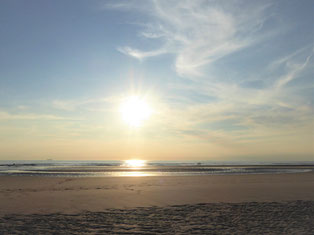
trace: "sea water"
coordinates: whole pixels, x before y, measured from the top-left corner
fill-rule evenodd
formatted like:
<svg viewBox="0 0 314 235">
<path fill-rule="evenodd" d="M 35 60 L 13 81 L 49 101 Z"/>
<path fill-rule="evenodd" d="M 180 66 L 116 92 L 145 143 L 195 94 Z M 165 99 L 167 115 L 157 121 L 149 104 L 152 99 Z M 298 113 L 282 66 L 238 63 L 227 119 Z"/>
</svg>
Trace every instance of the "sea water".
<svg viewBox="0 0 314 235">
<path fill-rule="evenodd" d="M 111 177 L 134 176 L 182 176 L 217 175 L 261 174 L 272 174 L 295 173 L 309 172 L 314 171 L 314 162 L 262 162 L 258 163 L 254 162 L 234 162 L 195 161 L 147 161 L 141 166 L 131 166 L 122 161 L 62 161 L 47 160 L 43 161 L 0 161 L 0 175 L 13 176 L 39 176 L 62 177 Z"/>
</svg>

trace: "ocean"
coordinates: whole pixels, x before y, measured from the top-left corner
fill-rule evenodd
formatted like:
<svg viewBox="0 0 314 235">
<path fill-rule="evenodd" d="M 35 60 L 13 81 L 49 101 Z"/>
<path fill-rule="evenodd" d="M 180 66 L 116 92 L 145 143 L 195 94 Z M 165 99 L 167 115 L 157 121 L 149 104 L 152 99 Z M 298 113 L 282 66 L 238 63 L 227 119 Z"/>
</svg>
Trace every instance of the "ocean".
<svg viewBox="0 0 314 235">
<path fill-rule="evenodd" d="M 177 176 L 222 175 L 261 174 L 272 174 L 295 173 L 309 172 L 314 171 L 314 162 L 263 162 L 259 163 L 253 162 L 225 162 L 203 161 L 137 161 L 133 162 L 127 161 L 62 161 L 47 160 L 43 161 L 0 161 L 0 176 L 36 176 L 59 177 L 110 177 L 143 176 Z"/>
</svg>

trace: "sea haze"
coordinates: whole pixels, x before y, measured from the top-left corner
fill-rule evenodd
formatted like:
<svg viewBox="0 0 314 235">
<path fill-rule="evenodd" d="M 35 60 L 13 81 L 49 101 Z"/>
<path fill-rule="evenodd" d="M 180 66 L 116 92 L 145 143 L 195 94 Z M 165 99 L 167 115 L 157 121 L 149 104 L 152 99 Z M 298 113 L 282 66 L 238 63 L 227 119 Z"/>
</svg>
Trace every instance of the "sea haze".
<svg viewBox="0 0 314 235">
<path fill-rule="evenodd" d="M 262 162 L 264 163 L 242 162 L 194 161 L 147 161 L 144 166 L 138 167 L 133 167 L 126 165 L 124 161 L 62 161 L 47 160 L 43 161 L 0 161 L 0 176 L 36 176 L 59 177 L 99 177 L 154 176 L 179 176 L 214 175 L 264 174 L 273 174 L 296 173 L 309 172 L 314 171 L 314 162 L 310 161 L 302 162 Z"/>
</svg>

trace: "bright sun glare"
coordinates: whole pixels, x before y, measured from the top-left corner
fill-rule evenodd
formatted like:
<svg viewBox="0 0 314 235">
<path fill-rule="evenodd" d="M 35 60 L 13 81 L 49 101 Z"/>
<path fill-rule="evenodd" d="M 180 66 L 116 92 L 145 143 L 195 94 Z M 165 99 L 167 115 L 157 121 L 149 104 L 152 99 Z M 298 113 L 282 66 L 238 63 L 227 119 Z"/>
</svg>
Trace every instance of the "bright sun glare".
<svg viewBox="0 0 314 235">
<path fill-rule="evenodd" d="M 132 127 L 137 127 L 141 125 L 144 120 L 148 119 L 151 115 L 152 111 L 150 107 L 143 98 L 141 98 L 137 96 L 132 96 L 128 98 L 121 104 L 120 111 L 122 115 L 123 120 Z"/>
<path fill-rule="evenodd" d="M 125 163 L 126 166 L 131 167 L 141 167 L 145 166 L 146 162 L 145 160 L 126 160 Z"/>
</svg>

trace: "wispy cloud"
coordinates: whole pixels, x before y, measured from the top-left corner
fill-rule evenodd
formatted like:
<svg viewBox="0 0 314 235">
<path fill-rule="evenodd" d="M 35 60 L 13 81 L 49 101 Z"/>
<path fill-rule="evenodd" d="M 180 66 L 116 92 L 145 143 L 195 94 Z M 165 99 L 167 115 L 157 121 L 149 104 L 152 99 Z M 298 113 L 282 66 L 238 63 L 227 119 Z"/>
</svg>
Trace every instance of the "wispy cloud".
<svg viewBox="0 0 314 235">
<path fill-rule="evenodd" d="M 276 82 L 275 87 L 275 88 L 279 88 L 284 86 L 285 85 L 289 82 L 296 78 L 309 64 L 311 57 L 312 59 L 313 54 L 310 54 L 305 60 L 303 63 L 290 63 L 290 61 L 288 61 L 284 64 L 287 68 L 287 73 L 280 77 L 278 81 Z M 312 65 L 313 67 L 313 64 Z"/>
<path fill-rule="evenodd" d="M 302 78 L 302 74 L 309 73 L 313 75 L 313 51 L 303 51 L 299 53 L 292 52 L 277 59 L 269 62 L 269 70 L 254 77 L 259 81 L 270 80 L 271 82 L 266 86 L 258 89 L 246 87 L 242 87 L 238 79 L 231 82 L 217 79 L 215 82 L 203 80 L 196 83 L 182 84 L 173 84 L 171 89 L 190 92 L 191 90 L 200 95 L 212 95 L 215 99 L 202 102 L 186 102 L 187 96 L 182 100 L 182 91 L 175 101 L 183 102 L 181 106 L 176 104 L 164 112 L 169 114 L 167 119 L 169 127 L 176 129 L 177 132 L 203 139 L 214 140 L 236 141 L 261 141 L 281 136 L 285 138 L 290 135 L 299 136 L 309 135 L 309 130 L 314 128 L 314 111 L 310 102 L 306 102 L 309 98 L 298 93 L 298 89 L 313 89 L 313 85 L 309 79 L 305 80 L 299 88 L 295 86 L 291 87 L 286 85 L 294 79 Z M 215 128 L 216 122 L 224 122 L 224 128 L 220 129 Z"/>
<path fill-rule="evenodd" d="M 78 109 L 83 109 L 91 111 L 96 109 L 94 108 L 98 106 L 97 110 L 100 111 L 105 111 L 109 108 L 105 105 L 109 105 L 114 103 L 118 103 L 119 99 L 121 99 L 121 97 L 117 96 L 108 96 L 110 97 L 96 98 L 90 98 L 75 100 L 53 100 L 52 102 L 52 106 L 53 108 L 72 112 L 72 111 L 76 111 Z M 100 109 L 99 105 L 100 106 L 102 107 Z"/>
<path fill-rule="evenodd" d="M 74 120 L 69 118 L 54 115 L 46 114 L 34 114 L 30 113 L 22 114 L 12 114 L 4 111 L 0 111 L 0 120 Z"/>
<path fill-rule="evenodd" d="M 155 56 L 166 53 L 171 53 L 175 54 L 175 70 L 180 76 L 191 77 L 202 75 L 202 67 L 236 51 L 249 46 L 256 40 L 255 36 L 262 27 L 264 20 L 268 18 L 265 14 L 265 9 L 271 5 L 268 4 L 251 6 L 247 4 L 238 5 L 233 2 L 229 1 L 227 5 L 216 2 L 199 0 L 191 1 L 184 0 L 179 2 L 170 0 L 168 1 L 150 1 L 151 5 L 148 12 L 153 22 L 146 24 L 145 30 L 141 32 L 141 36 L 151 39 L 157 39 L 161 40 L 161 45 L 159 49 L 155 50 L 144 51 L 127 46 L 117 48 L 120 52 L 141 60 L 145 58 Z M 115 8 L 120 8 L 118 3 Z M 126 9 L 123 5 L 122 9 Z"/>
<path fill-rule="evenodd" d="M 118 48 L 118 52 L 119 51 L 124 54 L 128 55 L 137 59 L 142 60 L 148 57 L 156 56 L 159 55 L 167 53 L 167 51 L 163 49 L 152 51 L 148 51 L 146 52 L 131 48 L 132 47 L 120 47 L 122 48 Z"/>
</svg>

